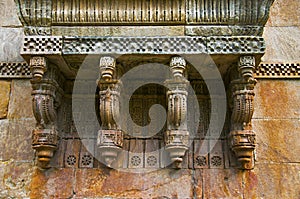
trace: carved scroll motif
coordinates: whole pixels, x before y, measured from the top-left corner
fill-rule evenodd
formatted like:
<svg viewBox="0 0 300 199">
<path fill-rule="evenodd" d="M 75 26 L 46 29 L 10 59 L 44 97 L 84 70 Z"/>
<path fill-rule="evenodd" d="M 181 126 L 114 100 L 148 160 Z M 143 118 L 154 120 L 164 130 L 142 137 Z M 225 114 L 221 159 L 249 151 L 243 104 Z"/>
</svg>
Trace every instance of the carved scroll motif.
<svg viewBox="0 0 300 199">
<path fill-rule="evenodd" d="M 255 138 L 255 132 L 252 131 L 251 120 L 253 115 L 254 109 L 253 105 L 254 95 L 254 88 L 256 81 L 253 76 L 254 71 L 255 67 L 255 60 L 253 56 L 242 56 L 240 59 L 238 68 L 240 79 L 234 80 L 231 82 L 233 103 L 232 115 L 231 120 L 232 122 L 230 136 L 229 134 L 230 144 L 231 148 L 234 152 L 243 169 L 252 169 L 254 165 L 254 160 Z"/>
<path fill-rule="evenodd" d="M 165 139 L 166 149 L 169 153 L 172 162 L 174 162 L 176 167 L 179 168 L 181 167 L 182 158 L 188 148 L 189 133 L 187 129 L 187 86 L 188 82 L 185 78 L 183 74 L 186 67 L 186 62 L 183 58 L 179 57 L 173 57 L 170 62 L 170 66 L 172 74 L 172 79 L 166 80 L 165 85 L 170 89 L 167 93 L 168 105 L 167 130 L 165 134 Z"/>
<path fill-rule="evenodd" d="M 117 157 L 123 145 L 123 133 L 118 125 L 119 118 L 120 118 L 119 114 L 120 82 L 115 78 L 116 66 L 116 60 L 111 57 L 102 57 L 100 60 L 100 76 L 98 82 L 99 91 L 100 99 L 100 114 L 101 124 L 102 130 L 99 130 L 98 135 L 98 139 L 97 144 L 99 148 L 102 157 L 109 168 Z"/>
<path fill-rule="evenodd" d="M 32 82 L 33 111 L 35 118 L 37 122 L 36 127 L 32 133 L 32 144 L 33 148 L 37 151 L 38 163 L 41 168 L 49 168 L 49 162 L 53 156 L 54 152 L 57 148 L 58 142 L 58 135 L 56 123 L 57 114 L 56 111 L 59 105 L 60 97 L 59 91 L 59 86 L 55 79 L 55 69 L 50 67 L 45 57 L 32 57 L 30 61 L 30 68 L 32 73 L 32 77 L 31 84 Z"/>
</svg>

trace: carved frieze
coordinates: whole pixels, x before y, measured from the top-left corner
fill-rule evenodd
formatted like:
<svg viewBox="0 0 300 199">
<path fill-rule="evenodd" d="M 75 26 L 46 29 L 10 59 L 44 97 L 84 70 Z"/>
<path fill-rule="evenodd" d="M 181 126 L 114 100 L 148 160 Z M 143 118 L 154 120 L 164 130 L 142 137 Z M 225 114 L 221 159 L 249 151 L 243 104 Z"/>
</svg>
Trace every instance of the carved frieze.
<svg viewBox="0 0 300 199">
<path fill-rule="evenodd" d="M 94 26 L 103 25 L 164 25 L 172 26 L 173 25 L 186 25 L 187 27 L 191 25 L 213 25 L 222 26 L 230 31 L 239 32 L 242 36 L 244 32 L 261 34 L 261 31 L 254 31 L 260 27 L 263 27 L 267 20 L 269 13 L 269 9 L 274 0 L 255 0 L 243 1 L 221 0 L 209 0 L 205 1 L 197 0 L 196 1 L 190 0 L 146 0 L 136 1 L 117 0 L 111 1 L 99 0 L 88 0 L 84 1 L 70 0 L 65 0 L 61 1 L 57 0 L 46 1 L 40 0 L 29 1 L 23 0 L 16 0 L 18 7 L 20 20 L 26 28 L 26 33 L 30 34 L 39 35 L 52 34 L 47 27 L 56 26 L 87 26 L 92 25 Z M 218 35 L 218 29 L 211 34 Z M 242 26 L 241 31 L 236 26 Z M 198 32 L 190 29 L 194 34 Z"/>
<path fill-rule="evenodd" d="M 262 37 L 246 36 L 220 37 L 187 37 L 183 36 L 179 37 L 113 37 L 109 38 L 105 37 L 46 37 L 29 36 L 24 38 L 24 42 L 21 54 L 23 55 L 42 54 L 59 54 L 63 55 L 90 54 L 105 54 L 109 53 L 122 54 L 171 54 L 175 53 L 184 54 L 198 54 L 205 53 L 213 55 L 226 54 L 263 54 L 265 49 L 264 39 Z"/>
</svg>

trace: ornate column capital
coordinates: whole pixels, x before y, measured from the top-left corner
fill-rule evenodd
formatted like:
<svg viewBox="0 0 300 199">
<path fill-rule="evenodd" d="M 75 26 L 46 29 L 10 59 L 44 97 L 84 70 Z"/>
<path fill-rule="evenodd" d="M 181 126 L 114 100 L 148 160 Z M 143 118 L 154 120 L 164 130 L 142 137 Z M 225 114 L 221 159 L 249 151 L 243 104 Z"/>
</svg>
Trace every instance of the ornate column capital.
<svg viewBox="0 0 300 199">
<path fill-rule="evenodd" d="M 245 55 L 247 56 L 240 56 L 239 62 L 238 65 L 238 70 L 240 74 L 241 78 L 243 78 L 244 81 L 249 82 L 256 82 L 255 78 L 254 80 L 255 63 L 255 57 L 250 55 Z"/>
<path fill-rule="evenodd" d="M 30 70 L 32 74 L 32 81 L 38 82 L 39 80 L 40 82 L 44 75 L 44 74 L 47 70 L 47 58 L 39 56 L 35 56 L 30 59 Z"/>
<path fill-rule="evenodd" d="M 172 57 L 170 62 L 170 66 L 172 73 L 175 78 L 178 77 L 183 77 L 184 75 L 184 71 L 186 68 L 186 62 L 184 58 L 178 56 L 176 57 Z"/>
<path fill-rule="evenodd" d="M 100 60 L 99 69 L 100 67 L 100 78 L 104 80 L 104 81 L 108 81 L 113 79 L 116 71 L 116 59 L 112 57 L 108 56 L 104 56 L 106 57 L 101 57 Z"/>
</svg>

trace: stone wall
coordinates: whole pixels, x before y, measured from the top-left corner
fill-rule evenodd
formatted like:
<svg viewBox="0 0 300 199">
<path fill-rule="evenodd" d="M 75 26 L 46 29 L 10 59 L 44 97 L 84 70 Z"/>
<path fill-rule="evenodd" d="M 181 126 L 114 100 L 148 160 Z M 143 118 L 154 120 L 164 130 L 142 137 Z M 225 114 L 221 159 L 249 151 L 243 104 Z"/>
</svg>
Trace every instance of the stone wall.
<svg viewBox="0 0 300 199">
<path fill-rule="evenodd" d="M 300 187 L 300 177 L 299 173 L 300 165 L 300 160 L 299 156 L 300 148 L 299 142 L 300 122 L 300 79 L 259 79 L 256 87 L 255 110 L 253 118 L 253 127 L 257 134 L 257 145 L 256 166 L 254 170 L 245 172 L 244 177 L 244 191 L 246 198 L 300 198 L 300 191 L 296 187 Z M 272 6 L 269 20 L 267 24 L 263 35 L 266 41 L 267 49 L 262 61 L 266 63 L 300 63 L 300 36 L 300 2 L 292 0 L 288 1 L 276 0 Z"/>
<path fill-rule="evenodd" d="M 165 169 L 145 174 L 124 173 L 104 168 L 84 169 L 65 168 L 42 171 L 36 168 L 34 164 L 34 152 L 31 148 L 31 131 L 35 124 L 31 108 L 31 87 L 28 79 L 0 79 L 0 174 L 1 178 L 0 185 L 0 198 L 22 198 L 26 197 L 37 198 L 105 197 L 126 198 L 300 198 L 300 173 L 300 148 L 299 144 L 300 120 L 300 77 L 292 79 L 259 79 L 256 89 L 255 108 L 255 113 L 253 121 L 253 127 L 257 134 L 256 166 L 254 170 L 248 171 L 243 171 L 235 169 L 198 169 L 194 170 L 186 169 L 179 170 Z M 267 44 L 267 50 L 262 62 L 271 63 L 300 63 L 299 49 L 300 17 L 300 0 L 276 0 L 271 9 L 271 15 L 263 34 Z M 0 62 L 19 62 L 23 60 L 19 54 L 19 50 L 22 39 L 23 31 L 15 10 L 13 0 L 0 0 Z"/>
<path fill-rule="evenodd" d="M 29 187 L 31 180 L 31 176 L 34 169 L 33 159 L 35 154 L 31 148 L 31 130 L 35 123 L 31 109 L 31 89 L 29 80 L 7 79 L 0 79 L 0 140 L 0 174 L 1 178 L 0 185 L 0 198 L 23 198 L 29 196 Z M 15 5 L 13 0 L 0 0 L 0 62 L 20 62 L 24 60 L 20 55 L 20 48 L 23 34 L 23 30 L 17 16 Z"/>
</svg>

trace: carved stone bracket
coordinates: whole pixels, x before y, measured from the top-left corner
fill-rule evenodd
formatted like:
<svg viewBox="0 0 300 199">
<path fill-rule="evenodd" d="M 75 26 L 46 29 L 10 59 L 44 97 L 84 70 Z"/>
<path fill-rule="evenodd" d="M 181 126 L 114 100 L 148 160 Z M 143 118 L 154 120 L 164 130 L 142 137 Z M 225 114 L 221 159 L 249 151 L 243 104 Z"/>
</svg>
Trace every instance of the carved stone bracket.
<svg viewBox="0 0 300 199">
<path fill-rule="evenodd" d="M 56 122 L 57 116 L 57 109 L 60 105 L 60 100 L 62 93 L 57 80 L 57 71 L 55 67 L 50 65 L 48 61 L 45 57 L 32 57 L 30 60 L 30 67 L 32 74 L 32 78 L 31 82 L 32 86 L 33 108 L 33 112 L 37 122 L 36 127 L 32 133 L 32 147 L 36 150 L 38 159 L 38 163 L 39 167 L 44 168 L 49 168 L 49 162 L 53 156 L 54 152 L 57 148 L 58 142 L 58 135 Z"/>
<path fill-rule="evenodd" d="M 238 69 L 240 78 L 232 81 L 231 84 L 231 88 L 233 101 L 233 105 L 231 121 L 231 131 L 229 135 L 229 140 L 231 148 L 234 152 L 243 169 L 252 169 L 254 165 L 255 134 L 252 130 L 251 121 L 253 115 L 254 109 L 253 105 L 254 95 L 254 88 L 256 81 L 253 76 L 255 68 L 255 58 L 252 56 L 241 56 L 239 62 Z"/>
<path fill-rule="evenodd" d="M 172 78 L 165 81 L 165 86 L 170 89 L 167 93 L 168 106 L 167 123 L 167 130 L 165 134 L 165 145 L 166 151 L 168 151 L 171 159 L 171 161 L 175 163 L 176 168 L 181 168 L 182 158 L 185 154 L 188 148 L 189 137 L 189 133 L 187 129 L 187 94 L 188 96 L 187 88 L 188 82 L 183 75 L 186 68 L 186 61 L 181 57 L 173 57 L 170 63 L 170 67 L 172 74 Z"/>
<path fill-rule="evenodd" d="M 120 90 L 121 82 L 116 79 L 116 62 L 115 58 L 109 57 L 101 57 L 100 62 L 100 76 L 98 82 L 99 91 L 100 99 L 100 114 L 101 124 L 102 130 L 99 130 L 98 135 L 98 139 L 97 144 L 102 157 L 105 162 L 107 166 L 111 167 L 113 163 L 117 158 L 118 154 L 121 150 L 123 145 L 123 133 L 120 127 L 118 122 L 120 117 L 119 112 L 119 106 Z"/>
</svg>

